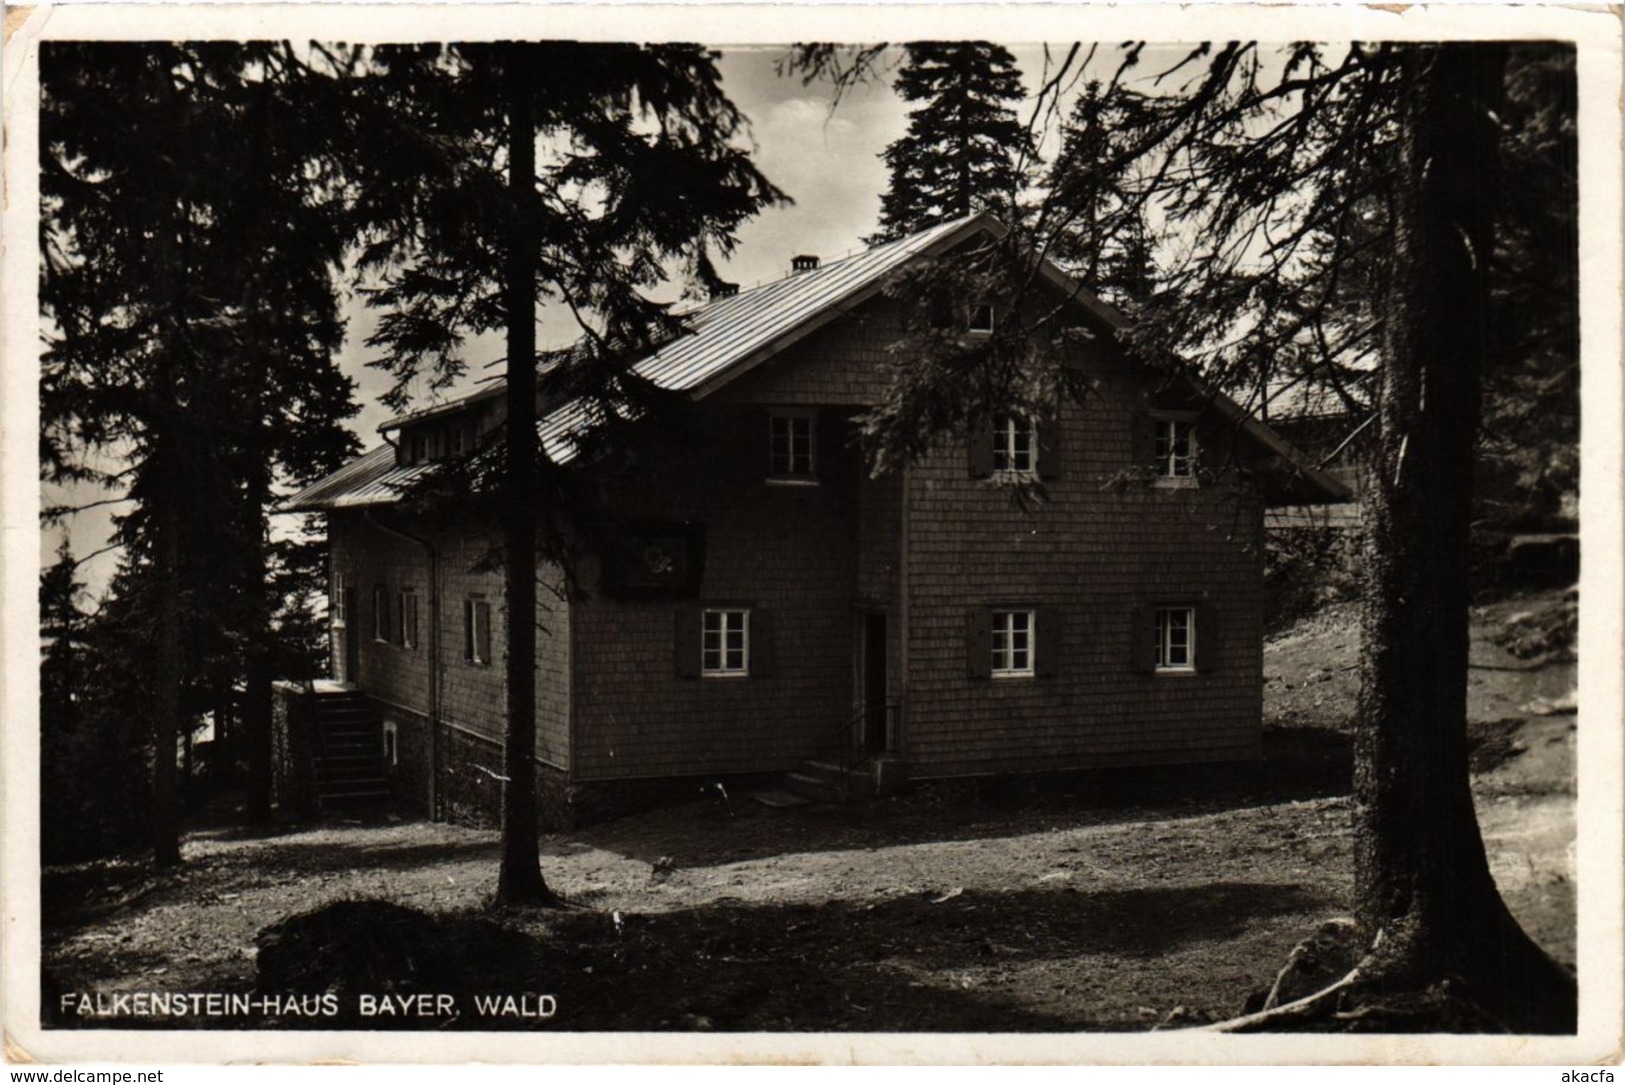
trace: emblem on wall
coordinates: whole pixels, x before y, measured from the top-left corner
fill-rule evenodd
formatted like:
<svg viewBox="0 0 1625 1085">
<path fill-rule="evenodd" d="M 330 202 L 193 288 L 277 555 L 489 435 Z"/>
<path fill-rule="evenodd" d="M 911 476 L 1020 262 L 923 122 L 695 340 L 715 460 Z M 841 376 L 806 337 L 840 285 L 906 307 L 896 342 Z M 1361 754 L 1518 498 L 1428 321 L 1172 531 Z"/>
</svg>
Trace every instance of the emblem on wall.
<svg viewBox="0 0 1625 1085">
<path fill-rule="evenodd" d="M 698 593 L 703 566 L 704 534 L 703 524 L 630 524 L 606 556 L 603 573 L 603 590 L 607 596 L 626 599 L 668 599 L 692 597 Z"/>
</svg>

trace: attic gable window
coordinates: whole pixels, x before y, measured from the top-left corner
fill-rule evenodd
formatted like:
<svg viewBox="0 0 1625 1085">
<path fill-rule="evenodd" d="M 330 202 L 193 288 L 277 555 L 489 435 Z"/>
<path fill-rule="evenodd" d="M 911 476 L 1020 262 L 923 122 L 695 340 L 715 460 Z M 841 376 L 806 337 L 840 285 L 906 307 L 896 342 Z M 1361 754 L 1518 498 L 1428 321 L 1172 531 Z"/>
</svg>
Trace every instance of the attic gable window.
<svg viewBox="0 0 1625 1085">
<path fill-rule="evenodd" d="M 973 336 L 991 336 L 995 328 L 995 316 L 993 304 L 984 302 L 973 304 L 969 310 L 967 324 L 967 332 Z"/>
<path fill-rule="evenodd" d="M 1196 440 L 1193 421 L 1177 418 L 1157 418 L 1155 422 L 1155 439 L 1153 455 L 1154 471 L 1157 479 L 1189 484 L 1195 481 Z"/>
<path fill-rule="evenodd" d="M 816 477 L 816 447 L 814 419 L 810 412 L 778 412 L 770 415 L 769 426 L 770 477 L 779 480 L 814 481 Z"/>
<path fill-rule="evenodd" d="M 1030 419 L 1016 414 L 995 415 L 992 438 L 992 469 L 994 473 L 1008 475 L 1030 475 L 1036 472 L 1037 448 L 1035 437 L 1035 427 Z"/>
<path fill-rule="evenodd" d="M 1156 610 L 1156 629 L 1157 643 L 1155 668 L 1157 672 L 1190 672 L 1195 670 L 1195 646 L 1196 628 L 1194 607 L 1164 607 Z"/>
</svg>

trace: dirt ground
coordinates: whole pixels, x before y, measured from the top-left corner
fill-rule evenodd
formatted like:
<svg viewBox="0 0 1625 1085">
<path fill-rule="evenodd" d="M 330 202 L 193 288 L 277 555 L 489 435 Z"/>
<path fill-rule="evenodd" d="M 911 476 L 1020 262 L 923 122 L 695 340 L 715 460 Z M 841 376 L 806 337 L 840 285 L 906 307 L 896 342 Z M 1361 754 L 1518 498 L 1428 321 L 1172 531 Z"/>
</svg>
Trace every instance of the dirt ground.
<svg viewBox="0 0 1625 1085">
<path fill-rule="evenodd" d="M 575 1030 L 652 1029 L 931 1031 L 1135 1030 L 1234 1015 L 1314 927 L 1350 910 L 1349 721 L 1356 681 L 1353 611 L 1324 612 L 1268 644 L 1266 654 L 1266 759 L 1257 765 L 1094 774 L 1000 784 L 918 786 L 905 796 L 863 804 L 769 809 L 743 795 L 697 794 L 693 802 L 545 838 L 545 875 L 576 906 L 561 912 L 504 913 L 500 922 L 533 938 L 534 957 L 491 963 L 487 989 L 554 994 L 558 1009 L 544 1027 Z M 381 899 L 454 919 L 484 915 L 496 881 L 495 833 L 383 814 L 258 835 L 202 824 L 187 834 L 182 869 L 155 879 L 136 862 L 102 862 L 45 871 L 44 1005 L 48 1015 L 63 992 L 252 991 L 256 981 L 256 934 L 270 924 L 334 901 Z M 1489 639 L 1513 617 L 1555 604 L 1547 595 L 1513 598 L 1476 612 L 1472 701 L 1476 797 L 1493 870 L 1512 911 L 1549 953 L 1575 961 L 1574 796 L 1573 662 L 1520 659 Z M 436 1018 L 432 1027 L 489 1027 L 490 1022 Z M 202 1018 L 192 1024 L 245 1027 L 245 1021 Z M 132 1024 L 65 1017 L 50 1024 Z M 301 1020 L 275 1017 L 250 1024 L 300 1026 Z"/>
</svg>

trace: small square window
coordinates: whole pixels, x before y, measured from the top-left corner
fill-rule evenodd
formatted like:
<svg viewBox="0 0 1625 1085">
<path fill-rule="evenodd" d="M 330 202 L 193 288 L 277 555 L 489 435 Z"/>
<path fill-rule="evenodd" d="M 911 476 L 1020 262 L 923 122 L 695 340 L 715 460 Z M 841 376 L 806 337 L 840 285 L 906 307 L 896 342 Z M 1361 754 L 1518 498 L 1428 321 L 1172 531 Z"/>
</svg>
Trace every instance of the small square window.
<svg viewBox="0 0 1625 1085">
<path fill-rule="evenodd" d="M 485 665 L 491 663 L 491 615 L 489 602 L 481 598 L 470 598 L 464 600 L 464 658 L 466 662 L 477 665 Z"/>
<path fill-rule="evenodd" d="M 1156 613 L 1157 655 L 1155 668 L 1159 671 L 1182 672 L 1194 670 L 1196 628 L 1194 609 L 1187 607 L 1159 608 Z"/>
<path fill-rule="evenodd" d="M 993 305 L 989 303 L 979 303 L 971 306 L 967 323 L 967 330 L 971 335 L 982 336 L 989 336 L 993 334 L 995 318 Z"/>
<path fill-rule="evenodd" d="M 995 415 L 993 431 L 993 452 L 992 465 L 995 473 L 1018 474 L 1032 474 L 1036 468 L 1036 454 L 1035 427 L 1028 418 L 1012 414 Z"/>
<path fill-rule="evenodd" d="M 995 611 L 992 616 L 992 660 L 991 673 L 995 676 L 1021 676 L 1034 674 L 1034 651 L 1035 613 L 1030 610 Z"/>
<path fill-rule="evenodd" d="M 741 609 L 708 609 L 703 612 L 701 644 L 701 674 L 709 677 L 740 676 L 748 674 L 749 639 L 749 611 Z"/>
<path fill-rule="evenodd" d="M 1156 422 L 1156 434 L 1154 452 L 1154 469 L 1158 478 L 1173 479 L 1194 479 L 1195 443 L 1194 424 L 1188 421 L 1159 418 Z"/>
<path fill-rule="evenodd" d="M 813 418 L 810 414 L 773 414 L 770 419 L 770 475 L 782 479 L 812 479 L 816 470 L 816 454 Z"/>
</svg>

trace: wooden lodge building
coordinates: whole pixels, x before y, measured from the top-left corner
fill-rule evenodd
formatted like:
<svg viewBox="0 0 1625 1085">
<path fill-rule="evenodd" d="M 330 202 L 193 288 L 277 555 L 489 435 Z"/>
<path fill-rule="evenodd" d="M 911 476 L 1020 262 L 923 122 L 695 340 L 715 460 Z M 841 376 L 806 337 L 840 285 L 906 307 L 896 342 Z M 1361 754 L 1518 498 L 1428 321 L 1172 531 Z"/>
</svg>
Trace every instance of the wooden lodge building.
<svg viewBox="0 0 1625 1085">
<path fill-rule="evenodd" d="M 588 558 L 583 598 L 542 600 L 537 657 L 537 760 L 550 798 L 618 782 L 789 773 L 806 786 L 1256 758 L 1261 750 L 1263 524 L 1265 507 L 1343 500 L 1338 481 L 1301 465 L 1290 446 L 1225 396 L 1171 384 L 1118 345 L 1122 318 L 1046 264 L 1046 287 L 1071 306 L 1092 394 L 1041 420 L 997 416 L 969 441 L 939 446 L 900 472 L 871 479 L 856 448 L 854 417 L 882 397 L 889 346 L 901 334 L 901 304 L 884 291 L 900 269 L 1001 231 L 993 219 L 972 215 L 823 266 L 804 256 L 788 278 L 714 300 L 691 315 L 691 331 L 637 364 L 641 373 L 696 400 L 712 440 L 670 452 L 682 465 L 677 485 L 618 475 L 615 503 L 636 527 L 622 553 Z M 504 712 L 502 573 L 481 560 L 498 540 L 494 524 L 410 515 L 399 490 L 437 458 L 463 454 L 502 421 L 500 387 L 386 423 L 388 442 L 289 500 L 287 509 L 327 513 L 330 540 L 332 680 L 320 688 L 346 706 L 355 726 L 350 777 L 381 750 L 390 789 L 443 817 L 498 809 Z M 568 457 L 569 405 L 546 412 L 540 424 L 545 449 Z M 1046 494 L 1036 509 L 1019 508 L 1007 482 L 1037 476 Z M 329 743 L 325 791 L 344 793 L 343 743 Z M 972 310 L 964 335 L 987 334 L 994 307 Z"/>
</svg>

